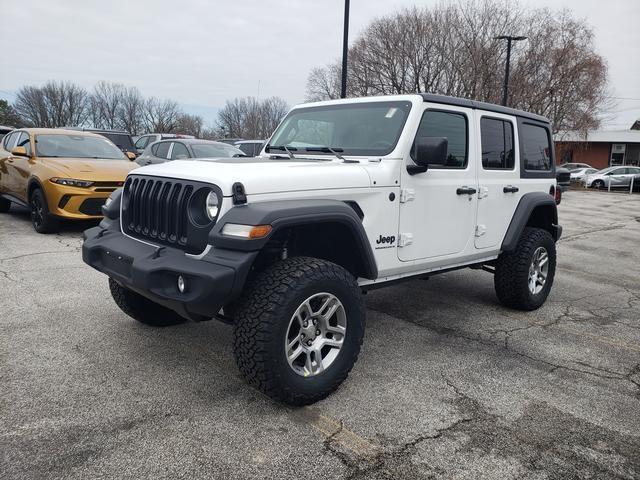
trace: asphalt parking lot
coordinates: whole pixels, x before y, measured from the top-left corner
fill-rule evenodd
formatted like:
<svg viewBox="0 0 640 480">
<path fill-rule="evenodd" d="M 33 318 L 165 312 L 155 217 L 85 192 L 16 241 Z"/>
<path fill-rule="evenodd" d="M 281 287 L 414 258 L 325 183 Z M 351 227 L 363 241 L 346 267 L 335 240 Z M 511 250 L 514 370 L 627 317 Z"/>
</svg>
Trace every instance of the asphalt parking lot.
<svg viewBox="0 0 640 480">
<path fill-rule="evenodd" d="M 92 478 L 399 478 L 511 479 L 640 478 L 640 196 L 574 191 L 565 195 L 559 211 L 565 234 L 558 245 L 559 263 L 555 286 L 546 305 L 534 313 L 508 311 L 497 303 L 490 273 L 465 270 L 375 291 L 367 294 L 368 320 L 365 342 L 359 361 L 340 391 L 314 406 L 298 409 L 278 405 L 243 383 L 231 355 L 231 327 L 214 321 L 155 330 L 127 318 L 110 299 L 106 278 L 81 262 L 80 252 L 82 226 L 67 226 L 61 234 L 45 236 L 34 233 L 25 211 L 16 209 L 0 218 L 0 475 L 3 479 Z"/>
</svg>

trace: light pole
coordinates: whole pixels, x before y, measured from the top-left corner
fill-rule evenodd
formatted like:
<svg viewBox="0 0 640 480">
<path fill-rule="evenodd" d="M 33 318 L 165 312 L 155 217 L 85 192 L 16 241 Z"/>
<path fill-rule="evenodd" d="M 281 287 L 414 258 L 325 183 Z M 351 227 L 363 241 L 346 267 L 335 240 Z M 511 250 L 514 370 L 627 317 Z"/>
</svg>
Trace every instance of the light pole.
<svg viewBox="0 0 640 480">
<path fill-rule="evenodd" d="M 517 41 L 525 40 L 528 38 L 525 36 L 511 36 L 503 35 L 495 37 L 495 39 L 503 40 L 507 40 L 507 55 L 504 81 L 502 105 L 506 106 L 508 99 L 508 88 L 509 80 L 510 66 L 511 46 L 512 42 Z"/>
<path fill-rule="evenodd" d="M 350 0 L 345 0 L 344 22 L 343 43 L 342 66 L 341 93 L 341 98 L 346 98 L 347 71 L 348 42 L 349 13 Z"/>
</svg>

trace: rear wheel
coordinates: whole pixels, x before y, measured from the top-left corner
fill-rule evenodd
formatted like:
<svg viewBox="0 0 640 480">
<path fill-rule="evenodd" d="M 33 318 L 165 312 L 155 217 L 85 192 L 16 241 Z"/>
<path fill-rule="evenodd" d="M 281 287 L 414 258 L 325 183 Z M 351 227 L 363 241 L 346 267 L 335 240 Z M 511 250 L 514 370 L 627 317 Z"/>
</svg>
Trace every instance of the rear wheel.
<svg viewBox="0 0 640 480">
<path fill-rule="evenodd" d="M 494 281 L 495 290 L 500 302 L 506 306 L 521 310 L 533 310 L 538 308 L 545 302 L 553 283 L 556 265 L 556 251 L 555 242 L 548 231 L 536 228 L 525 228 L 515 251 L 501 254 L 497 261 L 495 270 Z"/>
<path fill-rule="evenodd" d="M 59 229 L 59 220 L 50 214 L 45 195 L 41 189 L 37 188 L 31 195 L 30 202 L 30 215 L 33 226 L 36 232 L 44 234 L 57 232 Z"/>
<path fill-rule="evenodd" d="M 357 359 L 364 334 L 364 310 L 361 293 L 355 278 L 342 267 L 328 261 L 305 257 L 295 257 L 278 262 L 256 276 L 240 301 L 235 315 L 234 340 L 234 352 L 239 369 L 249 383 L 276 400 L 295 405 L 309 404 L 324 398 L 335 390 L 346 378 Z"/>
<path fill-rule="evenodd" d="M 4 198 L 0 197 L 0 213 L 6 213 L 10 210 L 11 202 L 8 200 Z"/>
<path fill-rule="evenodd" d="M 109 277 L 109 286 L 112 297 L 121 310 L 132 318 L 147 325 L 158 327 L 162 327 L 180 324 L 187 320 L 175 312 L 152 301 L 124 287 Z"/>
</svg>

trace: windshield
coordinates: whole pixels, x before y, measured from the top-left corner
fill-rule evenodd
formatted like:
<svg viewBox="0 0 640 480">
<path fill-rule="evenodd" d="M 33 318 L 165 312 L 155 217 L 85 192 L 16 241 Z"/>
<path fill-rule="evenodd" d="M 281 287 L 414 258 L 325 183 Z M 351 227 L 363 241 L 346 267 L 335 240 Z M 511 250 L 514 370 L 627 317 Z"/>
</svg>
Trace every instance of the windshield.
<svg viewBox="0 0 640 480">
<path fill-rule="evenodd" d="M 245 155 L 242 150 L 226 144 L 192 144 L 191 147 L 196 158 L 219 157 L 226 157 L 243 156 Z"/>
<path fill-rule="evenodd" d="M 37 156 L 42 157 L 61 157 L 84 158 L 113 159 L 124 160 L 126 158 L 120 150 L 108 140 L 104 138 L 90 136 L 67 134 L 43 134 L 35 136 L 36 152 Z"/>
<path fill-rule="evenodd" d="M 285 147 L 298 152 L 311 151 L 315 154 L 333 154 L 329 151 L 319 151 L 324 147 L 329 147 L 333 150 L 348 155 L 380 156 L 389 154 L 395 147 L 411 108 L 411 103 L 404 101 L 354 103 L 302 108 L 291 111 L 276 131 L 269 142 L 270 147 Z M 277 149 L 266 149 L 272 152 Z"/>
</svg>

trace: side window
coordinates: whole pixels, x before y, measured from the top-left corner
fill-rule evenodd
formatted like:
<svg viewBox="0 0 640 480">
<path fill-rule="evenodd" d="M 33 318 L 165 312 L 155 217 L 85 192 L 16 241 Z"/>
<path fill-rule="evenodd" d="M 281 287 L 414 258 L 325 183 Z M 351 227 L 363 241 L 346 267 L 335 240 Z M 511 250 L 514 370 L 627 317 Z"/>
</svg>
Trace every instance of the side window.
<svg viewBox="0 0 640 480">
<path fill-rule="evenodd" d="M 168 157 L 167 156 L 169 148 L 171 142 L 162 142 L 157 144 L 152 147 L 152 152 L 154 156 L 165 159 Z"/>
<path fill-rule="evenodd" d="M 13 132 L 5 136 L 3 144 L 4 149 L 8 151 L 12 151 L 10 150 L 12 149 L 18 134 L 18 132 Z"/>
<path fill-rule="evenodd" d="M 508 169 L 510 170 L 514 168 L 514 159 L 513 126 L 511 122 L 498 119 L 483 117 L 481 120 L 481 141 L 482 165 L 484 169 Z"/>
<path fill-rule="evenodd" d="M 183 143 L 175 142 L 172 150 L 171 157 L 172 160 L 179 159 L 188 159 L 190 156 L 188 150 L 184 144 Z"/>
<path fill-rule="evenodd" d="M 458 113 L 433 110 L 426 110 L 423 115 L 417 133 L 416 138 L 423 137 L 445 137 L 448 141 L 448 147 L 446 164 L 442 166 L 435 165 L 429 168 L 464 169 L 467 165 L 467 128 L 467 119 L 465 115 Z M 412 158 L 414 154 L 415 148 L 412 148 Z"/>
<path fill-rule="evenodd" d="M 142 136 L 136 141 L 135 145 L 136 149 L 144 149 L 147 145 L 150 138 L 149 136 Z"/>
<path fill-rule="evenodd" d="M 22 132 L 19 137 L 16 146 L 20 146 L 25 147 L 26 152 L 30 157 L 32 153 L 32 152 L 30 139 L 28 134 L 24 132 Z"/>
<path fill-rule="evenodd" d="M 520 131 L 522 150 L 520 154 L 523 158 L 524 166 L 525 170 L 534 171 L 551 171 L 551 147 L 549 135 L 547 129 L 543 127 L 522 122 Z"/>
</svg>

